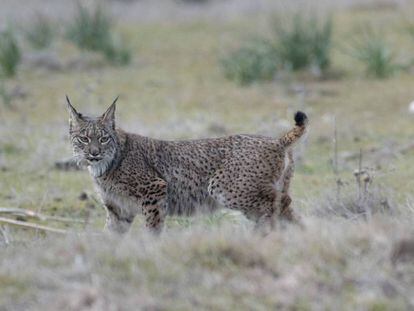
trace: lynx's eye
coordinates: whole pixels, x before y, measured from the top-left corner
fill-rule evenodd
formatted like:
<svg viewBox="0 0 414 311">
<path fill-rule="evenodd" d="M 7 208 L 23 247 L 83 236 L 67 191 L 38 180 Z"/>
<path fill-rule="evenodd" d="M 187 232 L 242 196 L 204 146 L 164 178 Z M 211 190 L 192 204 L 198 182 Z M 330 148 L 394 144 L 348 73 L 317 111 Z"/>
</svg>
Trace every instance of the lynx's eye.
<svg viewBox="0 0 414 311">
<path fill-rule="evenodd" d="M 78 136 L 77 138 L 79 142 L 84 143 L 82 144 L 87 144 L 91 141 L 90 140 L 88 137 L 84 136 Z"/>
<path fill-rule="evenodd" d="M 110 139 L 109 136 L 102 136 L 99 140 L 100 143 L 102 144 L 106 144 L 108 143 Z"/>
</svg>

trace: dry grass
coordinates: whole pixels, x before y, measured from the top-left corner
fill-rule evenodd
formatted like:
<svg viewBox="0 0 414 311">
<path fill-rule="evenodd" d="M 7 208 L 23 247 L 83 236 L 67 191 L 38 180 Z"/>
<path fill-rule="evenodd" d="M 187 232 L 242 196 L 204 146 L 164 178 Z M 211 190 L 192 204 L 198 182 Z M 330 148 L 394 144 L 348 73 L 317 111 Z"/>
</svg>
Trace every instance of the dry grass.
<svg viewBox="0 0 414 311">
<path fill-rule="evenodd" d="M 3 307 L 18 310 L 31 309 L 62 310 L 124 310 L 145 309 L 168 310 L 214 309 L 218 310 L 239 309 L 243 310 L 292 309 L 395 310 L 406 310 L 414 307 L 414 301 L 411 294 L 414 289 L 412 258 L 407 262 L 397 259 L 393 265 L 391 260 L 393 248 L 402 239 L 413 235 L 414 215 L 412 211 L 401 217 L 376 216 L 369 223 L 339 219 L 325 220 L 309 216 L 305 220 L 306 229 L 291 227 L 281 231 L 276 231 L 265 237 L 253 234 L 249 229 L 227 223 L 221 226 L 210 227 L 195 225 L 186 230 L 178 229 L 167 230 L 159 239 L 137 230 L 121 240 L 111 236 L 72 235 L 65 238 L 50 237 L 32 242 L 26 246 L 15 244 L 3 250 L 0 256 L 0 302 Z"/>
</svg>

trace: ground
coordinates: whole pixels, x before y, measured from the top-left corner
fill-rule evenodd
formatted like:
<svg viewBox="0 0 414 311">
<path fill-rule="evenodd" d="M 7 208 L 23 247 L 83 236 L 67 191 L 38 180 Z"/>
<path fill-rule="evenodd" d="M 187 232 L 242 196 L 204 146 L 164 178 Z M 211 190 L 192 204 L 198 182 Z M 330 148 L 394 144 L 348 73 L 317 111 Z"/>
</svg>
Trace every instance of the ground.
<svg viewBox="0 0 414 311">
<path fill-rule="evenodd" d="M 408 7 L 393 5 L 369 6 L 343 5 L 333 9 L 334 25 L 333 78 L 324 80 L 304 74 L 286 74 L 271 82 L 242 86 L 226 80 L 219 65 L 220 58 L 250 35 L 269 32 L 265 7 L 237 14 L 233 12 L 229 18 L 214 18 L 214 8 L 201 14 L 197 8 L 167 20 L 168 12 L 145 18 L 125 13 L 126 19 L 118 19 L 117 30 L 124 34 L 133 52 L 133 62 L 125 67 L 115 67 L 101 61 L 61 71 L 53 71 L 23 62 L 17 77 L 7 82 L 9 89 L 21 88 L 26 96 L 13 98 L 10 108 L 0 104 L 0 206 L 25 208 L 46 214 L 88 220 L 87 225 L 47 222 L 50 226 L 68 229 L 72 234 L 63 237 L 31 230 L 8 227 L 0 237 L 0 309 L 59 308 L 73 310 L 90 309 L 256 309 L 263 310 L 276 307 L 289 309 L 404 310 L 413 308 L 413 265 L 392 257 L 401 240 L 412 238 L 414 216 L 412 199 L 414 150 L 395 151 L 412 142 L 414 115 L 408 113 L 408 105 L 414 98 L 414 76 L 410 68 L 384 80 L 367 78 L 362 66 L 345 52 L 350 35 L 359 22 L 373 22 L 392 43 L 400 59 L 406 59 L 414 45 L 414 41 L 403 32 L 402 22 Z M 292 185 L 293 205 L 304 220 L 305 228 L 289 226 L 262 237 L 252 232 L 252 225 L 240 215 L 227 211 L 194 219 L 169 218 L 165 233 L 158 239 L 142 231 L 140 218 L 135 222 L 132 232 L 123 239 L 97 235 L 104 222 L 104 212 L 94 193 L 91 180 L 86 171 L 62 171 L 54 169 L 54 162 L 71 156 L 68 134 L 68 115 L 64 105 L 64 94 L 70 95 L 74 106 L 84 113 L 101 114 L 118 94 L 117 125 L 126 130 L 161 139 L 183 139 L 218 136 L 236 133 L 256 133 L 277 136 L 293 124 L 293 112 L 300 108 L 309 114 L 310 130 L 307 139 L 295 148 L 300 159 Z M 393 211 L 365 217 L 343 218 L 326 212 L 336 193 L 338 178 L 343 182 L 339 199 L 345 201 L 356 196 L 354 171 L 359 166 L 358 153 L 362 149 L 362 167 L 369 167 L 373 180 L 369 190 L 381 197 L 373 205 L 388 201 Z M 85 56 L 69 42 L 57 41 L 51 49 L 65 61 Z M 333 170 L 335 122 L 338 134 L 338 174 Z M 128 4 L 118 4 L 117 17 L 121 16 Z M 3 240 L 5 234 L 10 238 L 8 246 Z M 348 160 L 351 153 L 358 155 Z"/>
</svg>

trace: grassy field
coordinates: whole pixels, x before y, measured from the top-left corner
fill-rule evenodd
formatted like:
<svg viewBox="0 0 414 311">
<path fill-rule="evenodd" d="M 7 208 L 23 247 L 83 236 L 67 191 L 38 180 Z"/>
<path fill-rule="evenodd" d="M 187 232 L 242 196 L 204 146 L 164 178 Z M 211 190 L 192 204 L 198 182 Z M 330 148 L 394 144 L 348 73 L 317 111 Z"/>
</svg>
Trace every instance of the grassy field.
<svg viewBox="0 0 414 311">
<path fill-rule="evenodd" d="M 5 81 L 6 89 L 16 94 L 9 105 L 0 105 L 0 207 L 19 207 L 50 215 L 87 220 L 87 225 L 35 221 L 71 231 L 70 235 L 62 236 L 7 226 L 0 226 L 0 310 L 55 309 L 72 310 L 191 310 L 267 309 L 406 310 L 414 308 L 414 252 L 408 245 L 413 242 L 414 204 L 411 192 L 414 187 L 414 148 L 403 148 L 413 143 L 414 115 L 408 112 L 409 103 L 414 100 L 413 69 L 407 68 L 386 79 L 366 77 L 362 64 L 346 53 L 357 25 L 371 22 L 394 47 L 398 60 L 407 61 L 414 46 L 414 39 L 404 32 L 404 19 L 411 6 L 385 5 L 348 5 L 344 4 L 332 9 L 334 28 L 333 39 L 332 78 L 319 79 L 306 72 L 281 74 L 272 81 L 242 87 L 225 78 L 219 63 L 223 56 L 250 36 L 270 34 L 269 19 L 275 12 L 266 8 L 265 1 L 263 7 L 237 13 L 225 5 L 219 18 L 214 16 L 220 9 L 219 4 L 201 8 L 168 3 L 174 17 L 168 18 L 169 10 L 144 19 L 143 13 L 132 14 L 128 4 L 112 5 L 114 15 L 118 17 L 117 31 L 124 36 L 132 52 L 132 62 L 124 67 L 113 66 L 93 53 L 79 51 L 73 44 L 58 38 L 44 54 L 58 57 L 65 69 L 55 70 L 31 62 L 29 57 L 38 53 L 25 44 L 23 61 L 16 77 Z M 124 129 L 157 138 L 182 139 L 218 136 L 236 133 L 256 133 L 277 136 L 291 126 L 293 112 L 300 108 L 308 113 L 311 125 L 308 137 L 295 151 L 299 160 L 292 186 L 294 206 L 304 221 L 305 229 L 289 226 L 262 237 L 252 233 L 252 224 L 239 214 L 227 211 L 194 219 L 170 218 L 162 237 L 154 238 L 141 229 L 141 220 L 137 218 L 131 233 L 122 239 L 94 234 L 103 226 L 105 214 L 93 191 L 91 179 L 85 171 L 61 171 L 54 168 L 55 161 L 70 157 L 71 152 L 68 136 L 68 115 L 64 103 L 65 94 L 70 95 L 73 103 L 82 112 L 100 115 L 118 94 L 117 123 Z M 371 182 L 365 195 L 370 199 L 368 216 L 349 212 L 345 218 L 342 211 L 353 206 L 359 197 L 353 172 L 359 167 L 358 153 L 362 149 L 362 166 L 370 171 Z M 337 128 L 338 172 L 333 169 L 335 123 Z M 338 179 L 343 183 L 336 197 Z"/>
</svg>

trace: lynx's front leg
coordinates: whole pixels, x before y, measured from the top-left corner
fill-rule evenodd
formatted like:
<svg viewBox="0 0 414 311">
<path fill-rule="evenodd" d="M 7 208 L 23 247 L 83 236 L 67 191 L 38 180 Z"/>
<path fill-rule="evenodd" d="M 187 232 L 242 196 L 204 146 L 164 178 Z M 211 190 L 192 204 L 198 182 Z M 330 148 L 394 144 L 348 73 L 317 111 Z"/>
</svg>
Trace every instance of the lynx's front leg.
<svg viewBox="0 0 414 311">
<path fill-rule="evenodd" d="M 163 180 L 158 178 L 151 181 L 142 188 L 141 191 L 144 194 L 142 206 L 142 211 L 145 218 L 145 223 L 146 227 L 154 233 L 159 234 L 162 230 L 164 222 L 165 212 L 166 193 L 167 189 L 167 183 Z"/>
<path fill-rule="evenodd" d="M 126 233 L 129 229 L 134 219 L 134 215 L 122 215 L 122 211 L 119 207 L 112 203 L 106 202 L 105 204 L 105 208 L 107 212 L 105 228 L 106 231 L 122 234 Z"/>
</svg>

